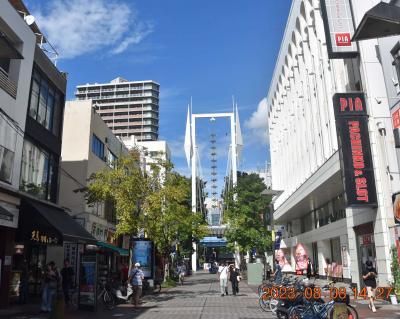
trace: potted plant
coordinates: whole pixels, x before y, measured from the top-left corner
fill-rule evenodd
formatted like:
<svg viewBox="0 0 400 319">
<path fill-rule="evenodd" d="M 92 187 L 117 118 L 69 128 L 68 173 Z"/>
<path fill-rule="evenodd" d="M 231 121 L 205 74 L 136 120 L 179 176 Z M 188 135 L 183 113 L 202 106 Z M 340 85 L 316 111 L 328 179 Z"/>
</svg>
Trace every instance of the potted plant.
<svg viewBox="0 0 400 319">
<path fill-rule="evenodd" d="M 393 279 L 391 286 L 393 289 L 393 293 L 390 297 L 392 304 L 397 304 L 397 301 L 400 297 L 400 266 L 398 260 L 398 255 L 397 248 L 393 246 L 392 251 L 392 260 L 391 264 Z"/>
</svg>

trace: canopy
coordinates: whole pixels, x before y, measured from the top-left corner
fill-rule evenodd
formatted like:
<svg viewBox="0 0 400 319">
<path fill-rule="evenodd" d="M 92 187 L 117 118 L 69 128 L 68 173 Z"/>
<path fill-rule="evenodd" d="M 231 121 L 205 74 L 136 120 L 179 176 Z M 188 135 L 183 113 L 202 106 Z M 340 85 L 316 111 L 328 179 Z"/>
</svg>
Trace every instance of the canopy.
<svg viewBox="0 0 400 319">
<path fill-rule="evenodd" d="M 103 242 L 97 242 L 98 247 L 99 246 L 115 252 L 119 254 L 121 256 L 129 256 L 129 251 L 126 249 L 121 248 L 113 245 L 109 243 Z"/>
<path fill-rule="evenodd" d="M 226 239 L 222 238 L 214 237 L 204 237 L 201 241 L 200 239 L 200 244 L 201 244 L 207 247 L 224 247 L 228 244 L 227 243 Z"/>
<path fill-rule="evenodd" d="M 97 241 L 83 227 L 61 208 L 53 204 L 36 201 L 24 197 L 21 201 L 19 224 L 21 233 L 20 235 L 25 239 L 35 241 L 47 244 L 51 244 L 62 245 L 63 242 L 76 242 L 88 244 L 95 244 Z"/>
<path fill-rule="evenodd" d="M 352 41 L 357 41 L 390 36 L 396 35 L 400 35 L 400 7 L 396 5 L 390 3 L 380 2 L 370 10 L 366 12 L 353 36 Z"/>
</svg>

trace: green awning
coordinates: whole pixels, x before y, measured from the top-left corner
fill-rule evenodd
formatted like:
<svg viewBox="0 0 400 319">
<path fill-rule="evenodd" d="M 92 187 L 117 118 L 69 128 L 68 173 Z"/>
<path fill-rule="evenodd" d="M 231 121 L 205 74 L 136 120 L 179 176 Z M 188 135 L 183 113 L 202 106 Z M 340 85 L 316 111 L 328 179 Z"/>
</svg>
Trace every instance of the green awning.
<svg viewBox="0 0 400 319">
<path fill-rule="evenodd" d="M 97 246 L 99 246 L 103 248 L 111 250 L 118 253 L 121 256 L 129 256 L 129 251 L 126 249 L 121 248 L 105 242 L 97 242 Z"/>
</svg>

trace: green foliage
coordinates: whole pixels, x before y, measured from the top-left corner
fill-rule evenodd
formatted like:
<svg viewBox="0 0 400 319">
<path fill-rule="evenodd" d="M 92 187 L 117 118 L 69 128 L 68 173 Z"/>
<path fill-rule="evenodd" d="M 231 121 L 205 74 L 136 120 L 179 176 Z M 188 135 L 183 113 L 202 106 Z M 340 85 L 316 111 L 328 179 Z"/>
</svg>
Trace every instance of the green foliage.
<svg viewBox="0 0 400 319">
<path fill-rule="evenodd" d="M 242 252 L 249 251 L 255 247 L 258 253 L 262 253 L 267 250 L 271 245 L 271 233 L 267 231 L 265 219 L 265 214 L 269 209 L 269 204 L 271 200 L 271 196 L 262 196 L 261 193 L 266 187 L 261 178 L 256 174 L 239 173 L 237 185 L 232 191 L 228 193 L 225 199 L 226 209 L 224 213 L 224 220 L 229 226 L 226 233 L 226 237 L 231 248 L 236 241 Z"/>
<path fill-rule="evenodd" d="M 128 156 L 119 158 L 114 169 L 105 169 L 92 175 L 89 180 L 90 184 L 87 188 L 82 190 L 89 205 L 101 202 L 110 202 L 114 204 L 117 219 L 116 234 L 137 235 L 140 230 L 144 230 L 147 238 L 153 240 L 158 250 L 162 253 L 164 257 L 168 257 L 174 243 L 184 242 L 193 237 L 200 238 L 205 234 L 205 222 L 202 215 L 191 211 L 191 187 L 188 179 L 172 171 L 173 167 L 171 163 L 159 160 L 152 164 L 149 172 L 143 172 L 140 163 L 140 154 L 134 150 Z"/>
<path fill-rule="evenodd" d="M 397 295 L 400 295 L 400 266 L 398 260 L 398 254 L 397 249 L 398 248 L 394 247 L 392 249 L 392 260 L 391 265 L 392 269 L 393 281 L 392 287 L 393 287 Z"/>
</svg>

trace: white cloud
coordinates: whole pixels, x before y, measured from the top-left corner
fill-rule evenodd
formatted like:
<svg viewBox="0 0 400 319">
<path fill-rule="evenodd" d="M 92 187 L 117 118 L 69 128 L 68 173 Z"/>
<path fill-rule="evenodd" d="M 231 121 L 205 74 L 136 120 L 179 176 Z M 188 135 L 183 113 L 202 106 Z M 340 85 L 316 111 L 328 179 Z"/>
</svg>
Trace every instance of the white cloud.
<svg viewBox="0 0 400 319">
<path fill-rule="evenodd" d="M 246 128 L 250 129 L 250 139 L 252 142 L 263 143 L 264 145 L 268 144 L 269 140 L 268 125 L 268 114 L 269 110 L 268 108 L 267 99 L 263 98 L 259 103 L 257 109 L 245 123 Z"/>
<path fill-rule="evenodd" d="M 47 7 L 36 8 L 33 13 L 37 19 L 38 25 L 53 46 L 55 46 L 62 58 L 71 58 L 100 50 L 115 54 L 121 53 L 127 49 L 130 45 L 137 44 L 143 40 L 143 38 L 153 31 L 153 26 L 148 23 L 138 22 L 137 15 L 135 11 L 125 3 L 113 0 L 52 0 Z"/>
</svg>

